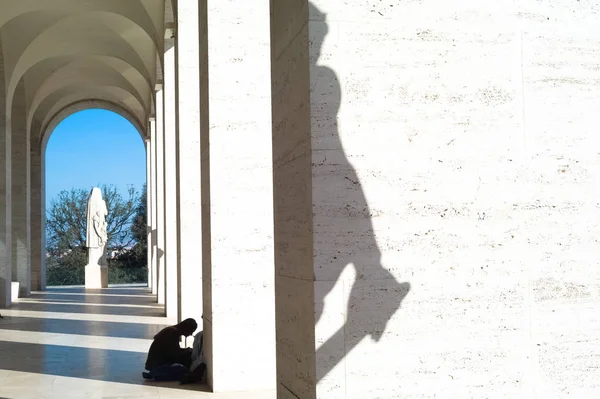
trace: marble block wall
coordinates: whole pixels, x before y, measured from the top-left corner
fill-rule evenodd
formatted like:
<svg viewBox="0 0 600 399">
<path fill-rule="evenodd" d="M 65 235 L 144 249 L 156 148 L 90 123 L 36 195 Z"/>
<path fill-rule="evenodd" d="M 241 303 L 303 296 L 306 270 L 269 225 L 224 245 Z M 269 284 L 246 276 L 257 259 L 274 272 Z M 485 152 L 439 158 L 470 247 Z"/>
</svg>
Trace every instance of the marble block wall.
<svg viewBox="0 0 600 399">
<path fill-rule="evenodd" d="M 360 2 L 316 0 L 312 3 L 284 1 L 272 9 L 273 120 L 275 180 L 278 352 L 279 397 L 360 398 L 509 397 L 594 397 L 600 395 L 600 385 L 594 371 L 600 357 L 600 274 L 596 245 L 600 224 L 598 159 L 600 88 L 598 9 L 593 2 L 505 1 L 368 1 Z M 291 302 L 314 305 L 314 330 L 305 323 L 310 315 Z M 304 124 L 310 109 L 310 129 Z M 314 358 L 308 347 L 314 339 Z"/>
</svg>

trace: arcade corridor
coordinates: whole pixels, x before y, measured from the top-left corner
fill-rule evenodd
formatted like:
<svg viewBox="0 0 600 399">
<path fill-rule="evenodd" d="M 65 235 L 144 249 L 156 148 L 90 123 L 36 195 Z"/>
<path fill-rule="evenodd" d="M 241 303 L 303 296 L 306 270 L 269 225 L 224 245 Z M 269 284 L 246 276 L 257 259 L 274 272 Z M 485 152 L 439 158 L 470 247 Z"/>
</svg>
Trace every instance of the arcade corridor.
<svg viewBox="0 0 600 399">
<path fill-rule="evenodd" d="M 277 1 L 89 0 L 1 0 L 0 5 L 0 314 L 0 398 L 205 397 L 206 393 L 143 383 L 140 370 L 152 335 L 169 321 L 202 318 L 208 382 L 216 397 L 244 398 L 243 390 L 259 398 L 301 399 L 448 398 L 600 398 L 600 134 L 600 8 L 595 1 L 377 1 L 293 0 Z M 148 287 L 113 288 L 105 291 L 46 290 L 46 145 L 57 125 L 71 114 L 90 108 L 115 112 L 133 123 L 146 148 Z"/>
</svg>

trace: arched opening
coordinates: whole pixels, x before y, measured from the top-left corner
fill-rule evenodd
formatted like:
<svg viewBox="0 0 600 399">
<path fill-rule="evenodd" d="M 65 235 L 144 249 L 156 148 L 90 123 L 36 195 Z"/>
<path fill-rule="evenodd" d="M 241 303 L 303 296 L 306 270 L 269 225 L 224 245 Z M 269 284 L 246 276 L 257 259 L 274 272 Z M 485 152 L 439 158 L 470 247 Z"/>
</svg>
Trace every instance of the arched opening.
<svg viewBox="0 0 600 399">
<path fill-rule="evenodd" d="M 146 157 L 143 140 L 144 131 L 135 117 L 116 106 L 105 103 L 88 101 L 74 104 L 59 111 L 42 131 L 40 146 L 43 172 L 41 196 L 44 240 L 45 278 L 47 286 L 83 285 L 85 281 L 85 267 L 88 262 L 86 243 L 86 212 L 88 196 L 92 187 L 100 187 L 107 206 L 106 225 L 107 232 L 106 255 L 109 284 L 147 284 L 146 230 Z"/>
</svg>

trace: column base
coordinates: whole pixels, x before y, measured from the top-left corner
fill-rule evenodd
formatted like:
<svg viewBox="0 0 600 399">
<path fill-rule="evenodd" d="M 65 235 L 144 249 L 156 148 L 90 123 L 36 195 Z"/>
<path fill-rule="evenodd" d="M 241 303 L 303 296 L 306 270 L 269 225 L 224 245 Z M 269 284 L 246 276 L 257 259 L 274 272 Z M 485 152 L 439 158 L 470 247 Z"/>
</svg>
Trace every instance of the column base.
<svg viewBox="0 0 600 399">
<path fill-rule="evenodd" d="M 85 288 L 89 289 L 108 288 L 108 266 L 88 265 L 85 268 Z"/>
<path fill-rule="evenodd" d="M 20 283 L 18 282 L 11 282 L 11 300 L 12 302 L 16 302 L 17 301 L 19 297 L 20 287 Z"/>
</svg>

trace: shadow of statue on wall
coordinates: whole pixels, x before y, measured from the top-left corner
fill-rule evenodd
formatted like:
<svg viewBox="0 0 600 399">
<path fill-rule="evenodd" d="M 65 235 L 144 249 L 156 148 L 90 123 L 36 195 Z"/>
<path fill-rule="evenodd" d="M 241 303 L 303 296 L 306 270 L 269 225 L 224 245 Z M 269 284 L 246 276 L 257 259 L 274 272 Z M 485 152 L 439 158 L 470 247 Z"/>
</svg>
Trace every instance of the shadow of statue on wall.
<svg viewBox="0 0 600 399">
<path fill-rule="evenodd" d="M 381 264 L 381 252 L 376 239 L 371 218 L 376 216 L 368 204 L 363 187 L 353 166 L 348 159 L 339 135 L 338 114 L 341 102 L 341 88 L 335 71 L 326 65 L 321 53 L 323 43 L 328 31 L 325 15 L 309 2 L 310 40 L 311 112 L 311 124 L 313 152 L 313 227 L 316 239 L 314 243 L 315 259 L 315 324 L 328 315 L 324 312 L 325 297 L 331 293 L 347 266 L 353 264 L 355 279 L 345 290 L 344 296 L 349 297 L 344 325 L 324 342 L 317 342 L 317 381 L 322 380 L 352 350 L 364 339 L 370 336 L 377 343 L 385 332 L 387 324 L 400 307 L 402 301 L 410 290 L 410 283 L 401 283 Z M 368 135 L 368 130 L 361 128 L 360 135 Z M 378 156 L 374 153 L 368 156 Z"/>
</svg>

